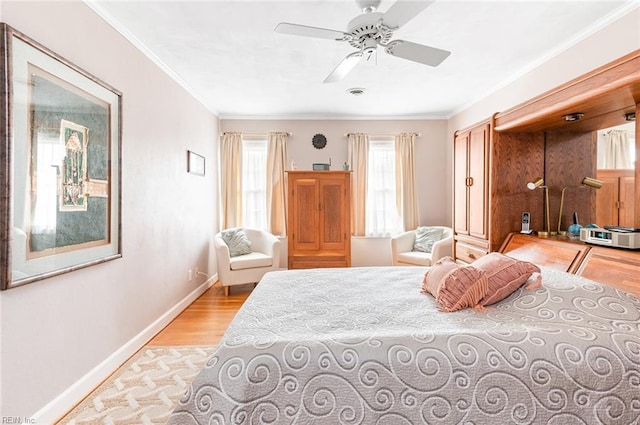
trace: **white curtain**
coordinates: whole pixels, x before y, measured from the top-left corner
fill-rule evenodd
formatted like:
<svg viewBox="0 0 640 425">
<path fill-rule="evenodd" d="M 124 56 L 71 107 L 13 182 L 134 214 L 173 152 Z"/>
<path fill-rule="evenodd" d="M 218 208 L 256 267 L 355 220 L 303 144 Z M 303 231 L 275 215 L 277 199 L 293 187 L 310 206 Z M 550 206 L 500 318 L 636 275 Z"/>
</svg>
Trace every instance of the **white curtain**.
<svg viewBox="0 0 640 425">
<path fill-rule="evenodd" d="M 602 157 L 600 161 L 599 168 L 612 169 L 630 169 L 634 168 L 633 159 L 633 154 L 634 150 L 630 139 L 626 131 L 622 130 L 610 130 L 604 134 L 604 145 L 601 151 Z"/>
<path fill-rule="evenodd" d="M 242 200 L 241 226 L 254 229 L 267 230 L 267 183 L 266 179 L 267 173 L 267 142 L 266 137 L 259 139 L 247 139 L 243 134 L 242 141 L 242 182 L 241 186 Z"/>
<path fill-rule="evenodd" d="M 408 230 L 418 228 L 419 218 L 415 182 L 415 154 L 414 156 L 416 133 L 402 133 L 395 136 L 396 184 L 396 204 L 402 218 L 403 230 Z"/>
<path fill-rule="evenodd" d="M 240 226 L 242 222 L 242 138 L 241 133 L 235 132 L 224 133 L 220 145 L 220 223 L 221 229 L 225 229 Z"/>
<path fill-rule="evenodd" d="M 367 163 L 369 139 L 368 134 L 356 133 L 352 133 L 348 135 L 348 161 L 352 170 L 351 205 L 351 231 L 354 236 L 365 236 L 366 228 L 366 208 L 365 208 L 367 189 Z"/>
<path fill-rule="evenodd" d="M 399 233 L 402 229 L 402 220 L 397 204 L 396 190 L 397 192 L 395 141 L 388 138 L 384 140 L 370 140 L 367 165 L 366 236 L 385 237 Z"/>
<path fill-rule="evenodd" d="M 273 132 L 268 135 L 267 158 L 267 184 L 266 188 L 267 212 L 267 220 L 269 232 L 275 235 L 285 236 L 287 219 L 286 196 L 287 192 L 285 166 L 287 162 L 287 148 L 288 134 L 280 132 Z"/>
</svg>

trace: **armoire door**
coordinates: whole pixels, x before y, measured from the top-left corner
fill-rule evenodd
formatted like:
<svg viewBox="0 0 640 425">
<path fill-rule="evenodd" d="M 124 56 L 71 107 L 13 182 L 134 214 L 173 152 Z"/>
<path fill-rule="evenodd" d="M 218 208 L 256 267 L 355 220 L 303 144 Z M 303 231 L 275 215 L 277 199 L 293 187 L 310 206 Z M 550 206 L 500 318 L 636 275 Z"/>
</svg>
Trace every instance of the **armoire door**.
<svg viewBox="0 0 640 425">
<path fill-rule="evenodd" d="M 596 192 L 596 222 L 599 226 L 612 225 L 619 225 L 618 210 L 619 188 L 619 179 L 617 175 L 611 172 L 611 170 L 598 170 L 597 178 L 603 182 L 603 186 Z"/>
<path fill-rule="evenodd" d="M 295 251 L 318 251 L 321 247 L 321 238 L 318 230 L 320 227 L 320 211 L 319 207 L 321 202 L 320 191 L 320 186 L 317 179 L 309 178 L 292 179 L 292 187 L 288 188 L 291 195 L 289 202 L 293 203 L 290 213 L 294 212 L 291 216 L 292 229 L 290 231 L 293 243 L 293 247 Z"/>
<path fill-rule="evenodd" d="M 469 213 L 468 222 L 469 235 L 483 239 L 487 237 L 487 187 L 489 132 L 489 124 L 471 130 L 469 138 L 469 181 L 468 185 L 469 189 L 468 208 Z"/>
<path fill-rule="evenodd" d="M 349 204 L 347 196 L 348 191 L 345 185 L 346 180 L 342 178 L 336 179 L 323 179 L 319 180 L 320 202 L 319 206 L 320 210 L 320 239 L 321 249 L 326 250 L 335 250 L 342 251 L 346 249 L 346 239 L 349 232 L 348 228 L 350 221 L 345 216 L 345 212 Z"/>
<path fill-rule="evenodd" d="M 619 225 L 629 227 L 636 227 L 635 222 L 636 220 L 634 195 L 635 197 L 635 176 L 633 175 L 620 177 L 619 192 L 619 200 L 620 204 L 619 215 Z"/>
<path fill-rule="evenodd" d="M 614 225 L 633 227 L 635 222 L 634 205 L 635 183 L 634 170 L 616 169 L 599 169 L 595 177 L 604 183 L 602 187 L 596 191 L 596 222 L 599 226 Z"/>
<path fill-rule="evenodd" d="M 468 149 L 469 133 L 463 133 L 455 137 L 454 146 L 454 229 L 457 234 L 461 234 L 468 235 L 468 191 L 467 187 L 468 181 Z"/>
</svg>

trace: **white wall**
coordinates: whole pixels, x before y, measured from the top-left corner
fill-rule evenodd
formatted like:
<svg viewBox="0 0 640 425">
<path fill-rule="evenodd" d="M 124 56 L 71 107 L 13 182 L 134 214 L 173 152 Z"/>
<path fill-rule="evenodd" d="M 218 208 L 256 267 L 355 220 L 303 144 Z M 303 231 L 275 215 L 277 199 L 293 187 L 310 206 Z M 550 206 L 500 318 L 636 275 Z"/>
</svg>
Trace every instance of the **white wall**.
<svg viewBox="0 0 640 425">
<path fill-rule="evenodd" d="M 361 132 L 372 134 L 393 134 L 403 132 L 414 132 L 422 134 L 416 139 L 416 180 L 418 184 L 418 197 L 420 224 L 427 225 L 451 225 L 451 205 L 449 201 L 451 161 L 447 156 L 447 150 L 446 121 L 442 120 L 240 120 L 220 119 L 221 131 L 238 131 L 248 133 L 265 133 L 271 131 L 286 131 L 292 133 L 288 145 L 288 168 L 293 160 L 299 170 L 311 170 L 313 163 L 326 163 L 331 157 L 332 169 L 340 169 L 347 158 L 347 140 L 346 133 Z M 391 265 L 390 238 L 353 238 L 352 243 L 352 266 Z M 311 142 L 313 136 L 318 133 L 324 134 L 327 138 L 327 146 L 323 149 L 316 149 Z M 282 262 L 286 263 L 286 257 L 284 252 Z"/>
<path fill-rule="evenodd" d="M 449 121 L 448 130 L 451 135 L 455 130 L 464 128 L 489 117 L 494 113 L 504 111 L 582 75 L 598 67 L 615 60 L 640 48 L 640 8 L 636 8 L 625 15 L 564 51 L 526 73 L 521 77 L 456 114 Z"/>
<path fill-rule="evenodd" d="M 186 270 L 196 266 L 214 275 L 216 266 L 210 249 L 211 237 L 217 230 L 216 190 L 217 138 L 220 131 L 265 132 L 275 130 L 293 132 L 289 151 L 299 169 L 310 168 L 313 162 L 325 162 L 330 155 L 335 168 L 340 166 L 346 157 L 346 132 L 392 133 L 411 130 L 422 134 L 417 143 L 418 182 L 436 182 L 428 187 L 420 186 L 419 204 L 421 224 L 451 224 L 451 149 L 453 132 L 506 109 L 640 47 L 640 13 L 638 9 L 456 115 L 448 121 L 262 121 L 224 120 L 220 122 L 81 2 L 11 2 L 0 0 L 0 20 L 15 27 L 123 92 L 123 258 L 97 266 L 0 293 L 0 416 L 31 416 L 119 350 L 203 283 L 203 278 L 186 283 Z M 387 260 L 386 239 L 354 240 L 354 265 L 368 265 Z M 185 153 L 190 148 L 207 158 L 207 177 L 196 177 L 185 173 Z M 310 145 L 314 133 L 324 133 L 328 139 L 328 147 L 320 151 Z"/>
<path fill-rule="evenodd" d="M 217 230 L 216 178 L 218 122 L 215 117 L 85 5 L 81 2 L 4 2 L 0 4 L 0 20 L 26 34 L 119 90 L 123 93 L 122 208 L 122 226 L 123 258 L 6 291 L 0 292 L 0 332 L 1 338 L 0 417 L 15 416 L 30 417 L 115 353 L 125 358 L 139 347 L 130 345 L 122 352 L 123 347 L 204 283 L 206 278 L 200 276 L 187 283 L 187 270 L 196 266 L 212 275 L 215 271 L 210 238 Z M 205 178 L 186 173 L 186 154 L 187 148 L 205 156 L 207 167 Z M 45 414 L 39 423 L 51 423 L 53 419 Z M 101 380 L 109 371 L 101 370 L 97 375 Z M 69 399 L 73 403 L 81 397 L 76 393 Z M 55 407 L 48 414 L 56 414 Z"/>
<path fill-rule="evenodd" d="M 427 225 L 443 225 L 450 224 L 451 216 L 451 207 L 446 201 L 448 189 L 446 182 L 452 167 L 446 155 L 446 147 L 449 141 L 446 134 L 448 123 L 444 120 L 254 120 L 220 119 L 221 131 L 238 131 L 248 133 L 265 133 L 271 131 L 287 131 L 292 133 L 288 145 L 289 160 L 287 166 L 294 160 L 299 170 L 310 170 L 313 163 L 325 163 L 331 158 L 333 169 L 340 169 L 347 158 L 347 140 L 346 133 L 355 132 L 363 132 L 373 134 L 393 134 L 403 132 L 414 132 L 422 134 L 416 139 L 416 164 L 418 188 L 420 223 Z M 323 149 L 315 149 L 311 142 L 313 136 L 318 133 L 324 134 L 327 138 L 327 146 Z M 427 185 L 427 181 L 433 182 Z"/>
</svg>

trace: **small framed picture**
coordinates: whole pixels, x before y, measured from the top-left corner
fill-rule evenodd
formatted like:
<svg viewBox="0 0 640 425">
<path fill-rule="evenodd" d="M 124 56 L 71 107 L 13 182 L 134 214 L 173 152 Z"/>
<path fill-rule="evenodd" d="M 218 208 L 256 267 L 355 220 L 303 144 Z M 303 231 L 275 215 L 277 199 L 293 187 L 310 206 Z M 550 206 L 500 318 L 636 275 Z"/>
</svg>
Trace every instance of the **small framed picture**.
<svg viewBox="0 0 640 425">
<path fill-rule="evenodd" d="M 205 158 L 202 156 L 189 150 L 188 149 L 187 166 L 187 171 L 192 174 L 203 176 L 205 175 Z"/>
</svg>

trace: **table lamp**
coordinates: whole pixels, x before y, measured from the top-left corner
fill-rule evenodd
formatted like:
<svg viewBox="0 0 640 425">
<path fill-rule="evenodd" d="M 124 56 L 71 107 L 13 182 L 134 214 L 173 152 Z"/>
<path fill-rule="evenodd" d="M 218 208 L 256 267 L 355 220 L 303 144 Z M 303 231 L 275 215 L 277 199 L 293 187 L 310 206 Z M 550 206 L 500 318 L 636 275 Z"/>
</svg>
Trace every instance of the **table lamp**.
<svg viewBox="0 0 640 425">
<path fill-rule="evenodd" d="M 566 189 L 573 188 L 585 188 L 589 187 L 595 189 L 599 189 L 605 184 L 601 181 L 591 177 L 584 177 L 580 185 L 578 186 L 566 186 L 562 189 L 557 230 L 557 235 L 567 235 L 567 231 L 561 230 L 561 226 L 562 218 L 564 203 L 564 198 Z"/>
<path fill-rule="evenodd" d="M 536 188 L 543 189 L 545 197 L 544 201 L 545 205 L 545 217 L 546 215 L 545 223 L 546 223 L 544 231 L 538 231 L 538 236 L 545 237 L 556 234 L 550 231 L 549 205 L 549 196 L 548 187 L 544 185 L 544 180 L 541 176 L 530 182 L 527 183 L 527 188 L 530 190 L 535 190 Z"/>
</svg>

